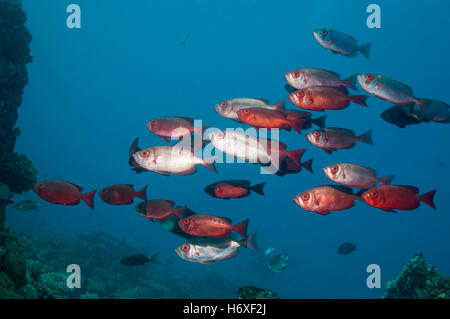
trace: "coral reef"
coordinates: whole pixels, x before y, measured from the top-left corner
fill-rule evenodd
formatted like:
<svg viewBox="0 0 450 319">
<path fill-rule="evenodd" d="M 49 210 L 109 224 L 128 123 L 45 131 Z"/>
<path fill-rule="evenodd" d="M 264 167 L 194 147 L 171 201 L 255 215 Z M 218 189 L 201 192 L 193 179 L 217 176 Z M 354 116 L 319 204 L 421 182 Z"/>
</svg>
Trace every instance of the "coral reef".
<svg viewBox="0 0 450 319">
<path fill-rule="evenodd" d="M 408 262 L 398 277 L 394 280 L 388 282 L 387 287 L 387 294 L 382 298 L 391 299 L 417 299 L 444 298 L 448 299 L 450 296 L 450 278 L 443 275 L 438 272 L 435 267 L 428 263 L 424 258 L 422 253 L 417 253 L 413 259 Z"/>
<path fill-rule="evenodd" d="M 17 290 L 24 287 L 26 284 L 26 264 L 22 254 L 22 250 L 19 245 L 15 237 L 11 235 L 10 231 L 7 229 L 0 229 L 0 298 L 13 298 L 17 296 Z"/>
<path fill-rule="evenodd" d="M 244 286 L 239 289 L 237 293 L 239 299 L 280 299 L 279 295 L 275 292 L 268 289 L 263 288 L 259 288 L 251 286 Z"/>
</svg>

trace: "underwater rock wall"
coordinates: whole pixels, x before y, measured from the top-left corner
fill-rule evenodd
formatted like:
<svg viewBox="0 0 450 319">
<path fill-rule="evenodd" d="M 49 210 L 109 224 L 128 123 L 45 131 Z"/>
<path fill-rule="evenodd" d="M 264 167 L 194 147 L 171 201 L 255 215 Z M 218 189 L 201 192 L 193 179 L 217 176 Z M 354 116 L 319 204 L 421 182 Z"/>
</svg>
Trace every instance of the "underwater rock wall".
<svg viewBox="0 0 450 319">
<path fill-rule="evenodd" d="M 398 277 L 387 284 L 387 293 L 383 298 L 390 299 L 435 299 L 439 298 L 446 299 L 450 298 L 450 278 L 443 275 L 438 272 L 435 267 L 428 263 L 423 257 L 423 253 L 417 253 L 414 258 L 408 262 Z"/>
</svg>

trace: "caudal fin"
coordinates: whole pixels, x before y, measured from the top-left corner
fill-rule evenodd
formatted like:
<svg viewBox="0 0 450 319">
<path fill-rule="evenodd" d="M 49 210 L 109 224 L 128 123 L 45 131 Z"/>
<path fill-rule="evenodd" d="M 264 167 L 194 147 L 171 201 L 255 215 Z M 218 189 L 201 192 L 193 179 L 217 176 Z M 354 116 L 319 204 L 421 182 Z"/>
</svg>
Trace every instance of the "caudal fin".
<svg viewBox="0 0 450 319">
<path fill-rule="evenodd" d="M 359 141 L 360 141 L 367 144 L 374 145 L 372 137 L 372 129 L 369 130 L 358 137 Z"/>
<path fill-rule="evenodd" d="M 245 239 L 247 239 L 247 231 L 249 220 L 250 219 L 247 219 L 236 225 L 234 225 L 232 229 Z"/>
<path fill-rule="evenodd" d="M 419 200 L 425 203 L 434 209 L 436 209 L 436 207 L 433 200 L 434 200 L 434 196 L 436 192 L 436 190 L 433 190 L 425 194 L 419 196 Z"/>
<path fill-rule="evenodd" d="M 353 75 L 343 80 L 342 81 L 342 85 L 346 87 L 351 88 L 353 90 L 357 91 L 356 84 L 356 79 L 357 79 L 356 75 Z"/>
<path fill-rule="evenodd" d="M 312 173 L 314 173 L 312 167 L 313 159 L 309 159 L 311 160 L 308 160 L 303 163 L 301 163 L 301 166 L 307 170 Z"/>
<path fill-rule="evenodd" d="M 348 97 L 351 101 L 355 103 L 363 106 L 367 106 L 366 101 L 368 97 L 369 96 L 363 95 L 353 95 Z"/>
<path fill-rule="evenodd" d="M 289 121 L 288 119 L 287 121 L 289 126 L 293 128 L 297 133 L 301 134 L 301 130 L 305 122 L 305 119 L 303 118 L 298 118 Z"/>
<path fill-rule="evenodd" d="M 258 184 L 251 187 L 251 190 L 263 196 L 264 196 L 264 192 L 263 189 L 265 185 L 265 182 Z"/>
<path fill-rule="evenodd" d="M 173 213 L 175 216 L 179 218 L 179 219 L 183 217 L 183 213 L 187 206 L 186 205 L 181 207 L 180 207 L 174 210 Z"/>
<path fill-rule="evenodd" d="M 378 179 L 378 183 L 381 185 L 389 185 L 391 184 L 393 179 L 395 178 L 395 175 L 392 175 L 388 176 L 382 177 Z"/>
<path fill-rule="evenodd" d="M 217 173 L 217 168 L 216 170 L 214 159 L 216 158 L 210 157 L 212 158 L 207 158 L 203 160 L 201 164 L 209 169 L 214 172 Z M 210 162 L 212 163 L 209 163 Z"/>
<path fill-rule="evenodd" d="M 371 43 L 367 43 L 359 47 L 359 51 L 364 55 L 366 59 L 369 59 L 370 55 Z"/>
<path fill-rule="evenodd" d="M 96 190 L 93 190 L 93 191 L 81 195 L 81 199 L 92 209 L 94 209 L 94 196 L 96 192 Z"/>
<path fill-rule="evenodd" d="M 257 232 L 254 232 L 250 234 L 246 240 L 239 241 L 239 244 L 242 246 L 252 250 L 259 250 L 259 247 L 257 241 Z"/>
<path fill-rule="evenodd" d="M 325 120 L 327 116 L 323 116 L 315 119 L 313 119 L 310 121 L 319 127 L 322 128 L 326 127 L 325 126 Z"/>
<path fill-rule="evenodd" d="M 303 155 L 306 150 L 307 149 L 299 149 L 297 150 L 287 151 L 287 156 L 293 160 L 297 165 L 300 165 L 300 162 Z"/>
<path fill-rule="evenodd" d="M 144 200 L 147 200 L 147 196 L 146 193 L 148 185 L 146 185 L 146 186 L 136 193 L 136 196 Z"/>
<path fill-rule="evenodd" d="M 281 111 L 285 111 L 285 102 L 283 101 L 281 101 L 277 103 L 272 105 L 272 108 L 275 110 Z"/>
</svg>

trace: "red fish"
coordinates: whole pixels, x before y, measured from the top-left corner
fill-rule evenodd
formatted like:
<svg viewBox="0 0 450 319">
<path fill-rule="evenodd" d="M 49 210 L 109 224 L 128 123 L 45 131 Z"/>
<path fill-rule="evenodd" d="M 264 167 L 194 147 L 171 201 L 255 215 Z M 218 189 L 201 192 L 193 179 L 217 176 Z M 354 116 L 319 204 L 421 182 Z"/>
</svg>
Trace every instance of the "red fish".
<svg viewBox="0 0 450 319">
<path fill-rule="evenodd" d="M 304 123 L 305 123 L 305 119 L 301 118 L 295 118 L 287 119 L 287 115 L 284 111 L 273 110 L 261 108 L 245 108 L 236 112 L 240 120 L 241 121 L 252 126 L 256 128 L 276 128 L 285 130 L 289 130 L 292 128 L 299 133 L 301 133 L 301 129 Z"/>
<path fill-rule="evenodd" d="M 247 236 L 247 231 L 249 219 L 247 219 L 240 223 L 236 225 L 232 225 L 232 221 L 228 218 L 209 215 L 193 215 L 179 220 L 178 224 L 183 231 L 188 234 L 193 236 L 202 237 L 215 237 L 220 238 L 229 237 L 231 230 L 236 232 L 245 239 Z"/>
<path fill-rule="evenodd" d="M 267 143 L 267 153 L 279 153 L 280 169 L 276 174 L 282 177 L 286 174 L 291 173 L 297 173 L 303 168 L 307 169 L 309 172 L 313 173 L 312 165 L 313 159 L 308 160 L 302 163 L 301 160 L 307 149 L 300 149 L 289 151 L 287 151 L 287 145 L 279 141 L 278 142 L 278 148 L 274 149 L 271 148 L 271 142 Z"/>
<path fill-rule="evenodd" d="M 345 186 L 329 185 L 324 185 L 315 187 L 296 196 L 293 200 L 298 206 L 306 210 L 315 212 L 319 214 L 326 215 L 330 213 L 330 211 L 345 210 L 354 206 L 354 199 L 361 199 L 360 196 L 354 194 L 351 188 Z"/>
<path fill-rule="evenodd" d="M 307 140 L 312 144 L 323 149 L 327 154 L 331 154 L 333 151 L 337 151 L 339 149 L 346 149 L 353 148 L 357 141 L 372 145 L 374 144 L 372 138 L 372 130 L 367 131 L 361 135 L 357 136 L 354 131 L 348 129 L 340 128 L 324 128 L 309 132 L 306 136 Z"/>
<path fill-rule="evenodd" d="M 172 117 L 166 117 L 150 120 L 147 124 L 148 129 L 153 133 L 161 137 L 164 141 L 169 142 L 169 138 L 182 139 L 186 135 L 188 135 L 194 132 L 202 136 L 204 131 L 208 126 L 198 127 L 194 127 L 193 124 L 194 123 L 193 119 L 186 117 L 170 116 Z"/>
<path fill-rule="evenodd" d="M 93 200 L 96 190 L 94 190 L 88 193 L 82 194 L 82 187 L 76 185 L 62 180 L 47 180 L 35 184 L 33 188 L 40 198 L 47 201 L 55 204 L 66 205 L 76 205 L 82 200 L 92 209 L 94 209 L 94 200 Z"/>
<path fill-rule="evenodd" d="M 286 118 L 287 120 L 297 122 L 302 120 L 303 118 L 303 123 L 301 127 L 301 129 L 308 129 L 312 127 L 312 124 L 314 124 L 321 128 L 325 127 L 325 122 L 326 116 L 324 116 L 314 119 L 313 120 L 312 115 L 310 112 L 299 110 L 286 110 L 285 113 L 287 114 Z"/>
<path fill-rule="evenodd" d="M 236 198 L 241 198 L 250 195 L 250 192 L 253 191 L 261 195 L 264 195 L 263 188 L 266 183 L 262 183 L 252 186 L 251 186 L 249 181 L 243 180 L 227 180 L 212 184 L 206 187 L 205 190 L 206 193 L 213 197 L 225 199 Z"/>
<path fill-rule="evenodd" d="M 156 199 L 149 200 L 140 203 L 136 205 L 136 210 L 141 216 L 151 220 L 163 220 L 167 218 L 173 214 L 179 218 L 180 218 L 186 206 L 175 208 L 175 202 L 168 200 Z"/>
<path fill-rule="evenodd" d="M 437 209 L 433 201 L 436 190 L 433 190 L 423 195 L 419 195 L 419 189 L 413 186 L 395 185 L 385 185 L 373 188 L 363 193 L 362 198 L 368 205 L 379 208 L 385 211 L 392 212 L 397 212 L 393 209 L 406 210 L 412 210 L 418 208 L 421 201 L 425 203 L 434 209 Z"/>
<path fill-rule="evenodd" d="M 144 200 L 148 199 L 146 196 L 147 184 L 144 188 L 137 192 L 134 191 L 133 188 L 134 185 L 128 184 L 117 184 L 105 188 L 101 190 L 99 194 L 102 200 L 106 203 L 113 205 L 122 205 L 134 203 L 133 202 L 134 197 L 138 197 Z"/>
<path fill-rule="evenodd" d="M 360 105 L 367 106 L 366 102 L 367 96 L 363 95 L 359 95 L 349 96 L 346 89 L 333 87 L 311 87 L 300 90 L 294 92 L 289 95 L 289 98 L 292 103 L 298 107 L 305 109 L 322 112 L 325 110 L 339 110 L 347 108 L 351 101 Z"/>
</svg>

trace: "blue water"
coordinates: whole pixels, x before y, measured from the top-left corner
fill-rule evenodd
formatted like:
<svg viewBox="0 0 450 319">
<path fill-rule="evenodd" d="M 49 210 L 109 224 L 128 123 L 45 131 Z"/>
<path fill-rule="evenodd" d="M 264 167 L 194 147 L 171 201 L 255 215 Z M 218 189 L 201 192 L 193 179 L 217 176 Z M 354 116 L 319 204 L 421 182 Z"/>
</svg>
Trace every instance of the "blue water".
<svg viewBox="0 0 450 319">
<path fill-rule="evenodd" d="M 141 146 L 166 145 L 161 139 L 148 131 L 145 124 L 149 119 L 169 115 L 188 116 L 218 128 L 237 127 L 237 123 L 219 116 L 212 107 L 217 103 L 232 97 L 262 97 L 274 103 L 284 99 L 291 109 L 284 87 L 284 73 L 302 67 L 315 67 L 337 71 L 345 78 L 351 74 L 369 72 L 386 75 L 412 86 L 416 96 L 450 101 L 447 73 L 450 68 L 448 39 L 450 3 L 439 1 L 376 1 L 382 8 L 382 29 L 366 28 L 366 6 L 374 1 L 285 1 L 278 3 L 266 0 L 230 1 L 186 1 L 164 0 L 138 1 L 76 0 L 82 11 L 82 29 L 66 28 L 66 6 L 75 1 L 45 0 L 24 0 L 24 8 L 28 15 L 27 26 L 33 34 L 31 48 L 34 59 L 28 68 L 30 78 L 19 113 L 18 125 L 22 131 L 15 150 L 27 154 L 39 171 L 38 179 L 64 179 L 83 186 L 86 192 L 118 183 L 133 183 L 137 190 L 149 183 L 148 197 L 171 199 L 200 213 L 228 216 L 237 222 L 250 217 L 250 230 L 258 230 L 262 240 L 281 252 L 289 252 L 291 256 L 286 271 L 268 274 L 264 260 L 244 249 L 236 258 L 212 265 L 189 263 L 178 258 L 172 250 L 184 241 L 138 216 L 132 206 L 113 206 L 103 203 L 97 194 L 93 214 L 85 204 L 69 207 L 48 204 L 40 213 L 25 213 L 8 208 L 7 223 L 13 228 L 35 234 L 75 235 L 96 230 L 102 230 L 133 245 L 174 258 L 173 271 L 200 278 L 210 268 L 232 281 L 273 289 L 284 298 L 378 298 L 385 293 L 387 281 L 396 277 L 407 261 L 419 251 L 443 273 L 450 273 L 449 243 L 450 205 L 448 189 L 449 173 L 449 126 L 444 124 L 422 124 L 400 129 L 380 119 L 381 112 L 392 105 L 370 96 L 367 109 L 353 104 L 343 111 L 328 111 L 327 125 L 354 129 L 359 135 L 372 127 L 375 146 L 360 143 L 354 148 L 329 155 L 308 143 L 304 134 L 281 131 L 281 139 L 290 149 L 307 148 L 304 159 L 314 158 L 314 174 L 305 171 L 283 177 L 260 174 L 256 166 L 249 164 L 218 164 L 218 175 L 201 166 L 192 176 L 163 176 L 153 173 L 136 175 L 128 166 L 128 149 L 134 137 L 139 137 Z M 417 210 L 391 214 L 358 202 L 354 208 L 324 216 L 302 210 L 291 200 L 295 195 L 315 186 L 329 183 L 320 168 L 337 162 L 350 162 L 376 168 L 380 176 L 396 174 L 395 183 L 419 186 L 421 194 L 436 188 L 436 212 L 423 203 Z M 372 42 L 371 58 L 368 62 L 362 55 L 352 58 L 332 54 L 318 45 L 312 35 L 312 30 L 323 27 L 337 29 L 352 35 L 361 43 Z M 254 194 L 246 198 L 226 201 L 209 197 L 202 189 L 215 181 L 232 178 L 246 179 L 254 183 L 267 182 L 264 197 Z M 381 289 L 369 289 L 366 285 L 366 266 L 377 263 L 381 268 Z M 359 249 L 351 255 L 341 256 L 336 253 L 337 247 L 346 240 L 355 243 Z M 40 199 L 31 192 L 13 199 Z M 185 46 L 179 44 L 187 33 L 191 36 Z M 211 281 L 211 296 L 217 285 Z"/>
</svg>

